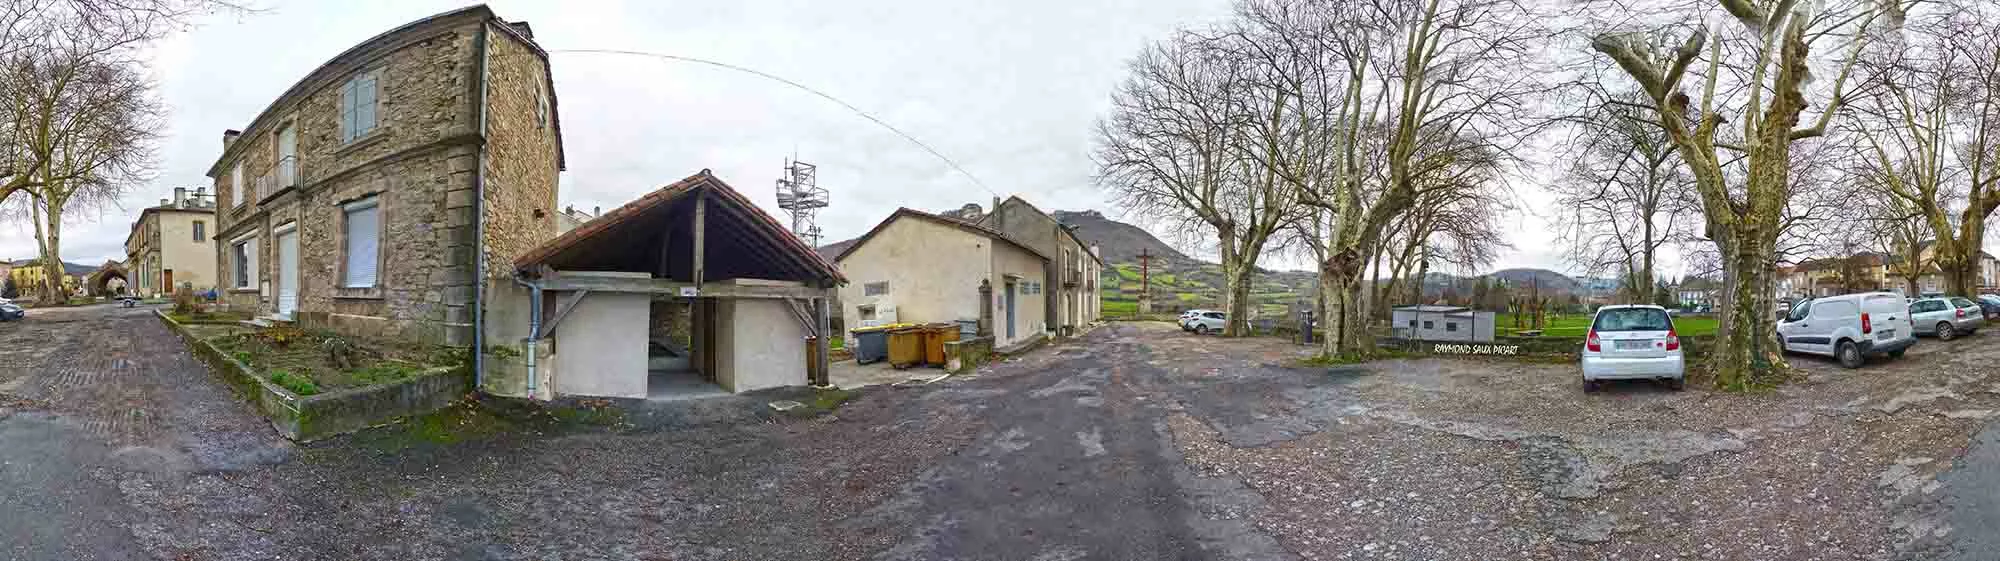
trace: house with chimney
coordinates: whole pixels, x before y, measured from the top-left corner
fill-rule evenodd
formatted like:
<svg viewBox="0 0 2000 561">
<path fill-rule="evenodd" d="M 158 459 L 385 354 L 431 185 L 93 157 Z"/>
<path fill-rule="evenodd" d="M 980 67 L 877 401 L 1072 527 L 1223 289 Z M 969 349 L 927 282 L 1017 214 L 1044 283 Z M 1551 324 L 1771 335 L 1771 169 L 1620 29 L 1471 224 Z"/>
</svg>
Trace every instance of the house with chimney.
<svg viewBox="0 0 2000 561">
<path fill-rule="evenodd" d="M 546 53 L 526 23 L 505 21 L 482 4 L 430 16 L 381 33 L 332 57 L 276 97 L 242 129 L 225 131 L 221 151 L 207 172 L 216 193 L 214 274 L 228 307 L 261 317 L 352 334 L 452 345 L 475 345 L 485 295 L 497 284 L 512 286 L 512 270 L 504 265 L 557 235 L 557 178 L 565 166 L 558 106 Z"/>
<path fill-rule="evenodd" d="M 1048 326 L 1054 336 L 1072 336 L 1102 318 L 1098 280 L 1104 267 L 1099 248 L 1081 239 L 1071 227 L 1017 196 L 1011 196 L 1004 200 L 994 199 L 992 210 L 978 219 L 978 223 L 1048 257 L 1043 275 L 1049 282 L 1049 289 L 1043 300 Z M 975 211 L 976 207 L 970 206 L 959 212 Z"/>
<path fill-rule="evenodd" d="M 125 244 L 124 274 L 127 288 L 132 294 L 144 297 L 157 297 L 172 293 L 176 287 L 185 285 L 198 293 L 216 289 L 215 212 L 214 200 L 204 187 L 198 187 L 191 192 L 185 188 L 175 188 L 171 199 L 162 198 L 158 205 L 145 208 L 131 225 Z M 108 287 L 94 287 L 93 292 L 104 293 Z M 91 284 L 110 280 L 105 278 Z"/>
</svg>

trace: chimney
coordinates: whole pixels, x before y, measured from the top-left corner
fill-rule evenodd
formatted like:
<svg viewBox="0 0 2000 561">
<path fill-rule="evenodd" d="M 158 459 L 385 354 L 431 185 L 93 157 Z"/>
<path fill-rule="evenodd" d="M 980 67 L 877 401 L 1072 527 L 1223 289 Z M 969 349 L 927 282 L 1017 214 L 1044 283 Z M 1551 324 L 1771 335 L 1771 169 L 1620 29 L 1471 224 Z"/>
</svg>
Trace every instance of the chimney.
<svg viewBox="0 0 2000 561">
<path fill-rule="evenodd" d="M 173 206 L 176 208 L 184 208 L 189 207 L 186 188 L 181 187 L 174 188 Z"/>
<path fill-rule="evenodd" d="M 1002 222 L 1001 204 L 1001 200 L 997 195 L 991 198 L 992 205 L 988 213 L 992 219 L 990 225 L 991 228 L 997 231 L 1005 232 L 1005 228 Z"/>
<path fill-rule="evenodd" d="M 161 207 L 166 207 L 170 206 L 170 200 L 165 198 L 161 198 L 159 205 Z"/>
<path fill-rule="evenodd" d="M 593 206 L 592 216 L 599 216 L 602 214 L 601 210 L 601 206 Z"/>
<path fill-rule="evenodd" d="M 524 21 L 519 21 L 515 22 L 508 22 L 507 25 L 516 32 L 525 37 L 532 40 L 534 36 L 532 29 L 528 22 Z"/>
<path fill-rule="evenodd" d="M 1093 245 L 1089 248 L 1091 255 L 1101 258 L 1101 246 L 1097 245 Z"/>
<path fill-rule="evenodd" d="M 223 141 L 224 149 L 227 150 L 240 135 L 240 131 L 233 129 L 227 129 L 223 134 Z"/>
</svg>

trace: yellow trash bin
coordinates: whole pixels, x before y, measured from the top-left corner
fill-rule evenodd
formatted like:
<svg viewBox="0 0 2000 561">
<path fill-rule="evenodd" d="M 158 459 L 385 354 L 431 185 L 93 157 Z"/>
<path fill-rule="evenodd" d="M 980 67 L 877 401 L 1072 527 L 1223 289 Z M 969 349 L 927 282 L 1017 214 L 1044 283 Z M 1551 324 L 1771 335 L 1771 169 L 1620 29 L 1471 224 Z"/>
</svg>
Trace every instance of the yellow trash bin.
<svg viewBox="0 0 2000 561">
<path fill-rule="evenodd" d="M 893 367 L 900 368 L 922 365 L 926 362 L 924 339 L 925 328 L 921 327 L 906 327 L 888 331 L 888 360 Z"/>
</svg>

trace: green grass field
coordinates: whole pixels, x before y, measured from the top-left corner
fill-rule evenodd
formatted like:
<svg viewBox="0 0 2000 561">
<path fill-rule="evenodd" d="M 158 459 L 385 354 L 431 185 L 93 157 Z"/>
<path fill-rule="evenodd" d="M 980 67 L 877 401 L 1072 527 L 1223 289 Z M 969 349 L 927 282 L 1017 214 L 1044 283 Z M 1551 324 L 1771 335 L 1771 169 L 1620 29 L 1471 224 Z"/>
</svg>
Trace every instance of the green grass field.
<svg viewBox="0 0 2000 561">
<path fill-rule="evenodd" d="M 1545 318 L 1547 322 L 1543 330 L 1543 336 L 1552 337 L 1582 337 L 1586 335 L 1592 316 L 1588 315 L 1552 315 Z M 1713 335 L 1718 329 L 1719 321 L 1711 316 L 1681 316 L 1673 319 L 1677 334 L 1687 336 L 1700 336 Z M 1513 314 L 1503 313 L 1495 315 L 1495 335 L 1510 335 L 1516 331 Z M 1522 326 L 1532 326 L 1531 318 L 1523 318 Z M 1532 329 L 1532 327 L 1524 327 L 1521 329 Z"/>
<path fill-rule="evenodd" d="M 1129 316 L 1137 313 L 1138 302 L 1130 300 L 1100 300 L 1101 313 L 1105 316 Z"/>
</svg>

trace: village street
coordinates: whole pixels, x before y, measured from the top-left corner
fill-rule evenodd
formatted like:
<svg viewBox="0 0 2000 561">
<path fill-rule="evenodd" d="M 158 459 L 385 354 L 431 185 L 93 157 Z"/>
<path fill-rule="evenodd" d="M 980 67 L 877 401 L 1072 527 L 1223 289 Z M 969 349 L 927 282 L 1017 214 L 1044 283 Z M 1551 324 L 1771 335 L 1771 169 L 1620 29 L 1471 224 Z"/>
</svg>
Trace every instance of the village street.
<svg viewBox="0 0 2000 561">
<path fill-rule="evenodd" d="M 1571 365 L 1464 359 L 1393 360 L 1334 369 L 1298 365 L 1303 348 L 1278 340 L 1199 337 L 1156 323 L 1116 323 L 965 376 L 911 389 L 871 388 L 830 415 L 806 419 L 774 418 L 757 398 L 739 397 L 633 409 L 609 425 L 539 424 L 465 411 L 301 446 L 280 439 L 197 363 L 148 311 L 100 306 L 46 311 L 0 331 L 0 558 L 38 559 L 1961 559 L 1994 549 L 2000 446 L 1987 418 L 2000 408 L 1992 334 L 1921 344 L 1906 359 L 1848 372 L 1818 359 L 1793 357 L 1813 378 L 1769 395 L 1742 396 L 1623 383 L 1597 395 L 1581 393 Z"/>
</svg>

